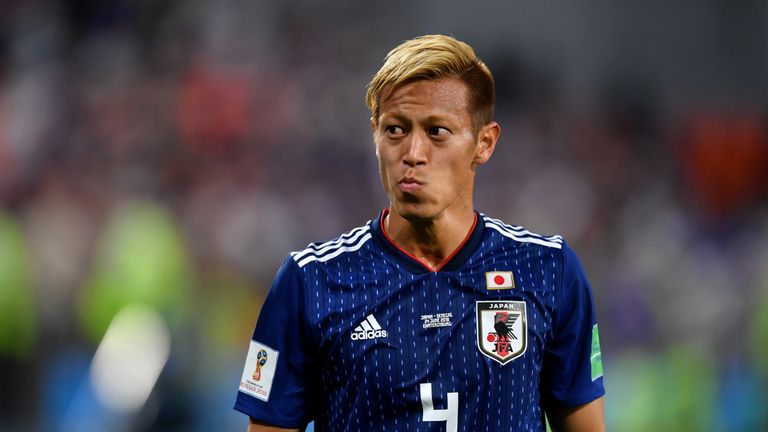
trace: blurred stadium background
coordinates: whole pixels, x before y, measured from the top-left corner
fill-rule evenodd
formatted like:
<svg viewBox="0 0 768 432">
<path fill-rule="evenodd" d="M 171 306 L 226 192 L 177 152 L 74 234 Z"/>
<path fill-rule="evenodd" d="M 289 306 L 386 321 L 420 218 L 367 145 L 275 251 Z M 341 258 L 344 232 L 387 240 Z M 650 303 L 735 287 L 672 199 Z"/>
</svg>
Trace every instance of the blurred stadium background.
<svg viewBox="0 0 768 432">
<path fill-rule="evenodd" d="M 244 430 L 246 419 L 231 409 L 253 325 L 269 283 L 285 253 L 365 222 L 386 204 L 379 183 L 363 92 L 386 52 L 403 40 L 424 33 L 449 33 L 472 44 L 494 71 L 498 90 L 497 115 L 504 132 L 493 160 L 480 171 L 476 202 L 481 211 L 542 233 L 563 233 L 582 258 L 597 299 L 607 386 L 607 420 L 612 431 L 768 431 L 768 75 L 768 2 L 757 0 L 526 2 L 474 1 L 471 5 L 432 0 L 382 3 L 326 1 L 190 1 L 4 0 L 0 10 L 0 431 Z"/>
</svg>

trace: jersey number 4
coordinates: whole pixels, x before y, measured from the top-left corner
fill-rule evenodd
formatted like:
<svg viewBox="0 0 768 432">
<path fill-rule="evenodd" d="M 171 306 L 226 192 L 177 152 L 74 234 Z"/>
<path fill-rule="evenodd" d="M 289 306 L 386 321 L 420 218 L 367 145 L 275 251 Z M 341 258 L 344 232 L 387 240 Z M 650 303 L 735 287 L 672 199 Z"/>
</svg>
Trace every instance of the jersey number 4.
<svg viewBox="0 0 768 432">
<path fill-rule="evenodd" d="M 423 412 L 423 422 L 446 421 L 446 432 L 458 432 L 458 392 L 449 392 L 447 395 L 448 405 L 446 409 L 435 409 L 432 394 L 432 388 L 431 383 L 420 383 L 420 396 Z"/>
</svg>

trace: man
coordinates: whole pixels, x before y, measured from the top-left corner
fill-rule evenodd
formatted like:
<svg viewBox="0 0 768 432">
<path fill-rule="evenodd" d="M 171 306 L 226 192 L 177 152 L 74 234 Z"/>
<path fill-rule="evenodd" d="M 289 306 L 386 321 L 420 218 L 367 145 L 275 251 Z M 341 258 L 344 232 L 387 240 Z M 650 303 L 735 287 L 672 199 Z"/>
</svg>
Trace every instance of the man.
<svg viewBox="0 0 768 432">
<path fill-rule="evenodd" d="M 289 255 L 275 277 L 252 337 L 235 408 L 250 416 L 249 431 L 301 430 L 314 419 L 317 431 L 544 431 L 546 414 L 555 431 L 604 431 L 602 368 L 592 294 L 577 258 L 560 236 L 544 237 L 473 211 L 473 191 L 476 168 L 491 159 L 501 128 L 493 119 L 494 87 L 491 73 L 469 45 L 446 36 L 432 35 L 409 40 L 391 51 L 369 85 L 367 98 L 380 174 L 390 205 L 373 220 L 335 239 Z"/>
</svg>

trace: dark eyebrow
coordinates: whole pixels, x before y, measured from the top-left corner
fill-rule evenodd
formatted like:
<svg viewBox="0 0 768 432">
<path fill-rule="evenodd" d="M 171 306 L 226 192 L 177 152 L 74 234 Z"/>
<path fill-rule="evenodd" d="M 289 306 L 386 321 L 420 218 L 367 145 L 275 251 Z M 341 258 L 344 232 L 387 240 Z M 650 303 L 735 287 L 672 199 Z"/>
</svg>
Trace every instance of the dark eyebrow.
<svg viewBox="0 0 768 432">
<path fill-rule="evenodd" d="M 440 123 L 446 123 L 452 125 L 456 125 L 461 123 L 461 120 L 451 115 L 431 115 L 423 119 L 423 123 L 429 124 Z M 390 119 L 398 121 L 406 125 L 411 125 L 412 121 L 410 118 L 402 114 L 395 112 L 393 113 L 381 114 L 379 118 L 379 124 L 386 119 Z"/>
</svg>

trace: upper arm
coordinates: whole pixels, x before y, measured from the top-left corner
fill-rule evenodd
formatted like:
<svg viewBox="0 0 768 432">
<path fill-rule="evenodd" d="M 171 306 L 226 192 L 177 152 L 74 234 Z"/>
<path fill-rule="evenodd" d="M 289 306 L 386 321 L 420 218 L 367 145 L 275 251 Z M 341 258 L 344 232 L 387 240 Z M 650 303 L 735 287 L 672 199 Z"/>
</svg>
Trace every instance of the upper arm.
<svg viewBox="0 0 768 432">
<path fill-rule="evenodd" d="M 591 289 L 578 258 L 567 245 L 563 243 L 562 274 L 560 281 L 560 289 L 552 326 L 552 338 L 548 342 L 545 350 L 541 378 L 542 399 L 546 406 L 582 406 L 602 396 L 605 392 L 603 384 L 601 355 L 595 307 Z"/>
<path fill-rule="evenodd" d="M 314 389 L 313 344 L 309 342 L 311 336 L 307 324 L 306 303 L 303 276 L 292 257 L 288 256 L 275 277 L 260 313 L 249 347 L 234 408 L 260 421 L 287 429 L 265 429 L 270 430 L 289 430 L 305 426 L 313 416 L 310 402 Z"/>
<path fill-rule="evenodd" d="M 251 417 L 249 421 L 247 432 L 279 432 L 283 431 L 292 432 L 298 432 L 298 429 L 291 429 L 281 428 L 265 424 L 256 420 Z"/>
<path fill-rule="evenodd" d="M 586 404 L 574 407 L 560 407 L 547 410 L 547 417 L 554 432 L 604 432 L 606 429 L 604 415 L 604 398 L 601 397 Z"/>
</svg>

